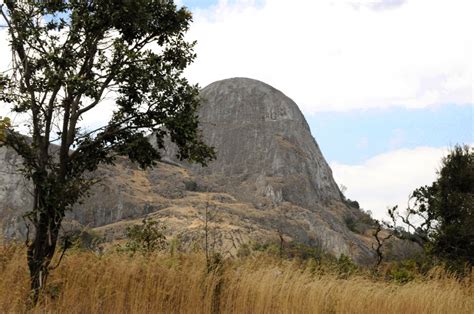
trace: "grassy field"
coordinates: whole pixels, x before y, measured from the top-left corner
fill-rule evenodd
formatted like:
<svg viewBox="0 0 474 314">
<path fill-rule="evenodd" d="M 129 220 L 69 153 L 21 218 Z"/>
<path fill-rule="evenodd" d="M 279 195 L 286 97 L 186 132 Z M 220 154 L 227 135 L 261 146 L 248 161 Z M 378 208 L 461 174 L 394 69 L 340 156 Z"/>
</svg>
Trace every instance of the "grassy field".
<svg viewBox="0 0 474 314">
<path fill-rule="evenodd" d="M 474 298 L 473 277 L 458 280 L 440 270 L 433 270 L 429 276 L 419 277 L 404 284 L 373 277 L 370 273 L 358 272 L 351 274 L 343 273 L 341 269 L 322 267 L 313 261 L 284 260 L 264 254 L 225 261 L 212 271 L 207 272 L 204 254 L 161 254 L 145 257 L 138 255 L 133 258 L 125 254 L 107 254 L 99 256 L 89 252 L 70 251 L 58 267 L 52 272 L 40 304 L 30 311 L 34 313 L 235 313 L 444 313 L 474 313 Z M 0 313 L 27 312 L 28 278 L 24 248 L 17 246 L 0 246 Z"/>
</svg>

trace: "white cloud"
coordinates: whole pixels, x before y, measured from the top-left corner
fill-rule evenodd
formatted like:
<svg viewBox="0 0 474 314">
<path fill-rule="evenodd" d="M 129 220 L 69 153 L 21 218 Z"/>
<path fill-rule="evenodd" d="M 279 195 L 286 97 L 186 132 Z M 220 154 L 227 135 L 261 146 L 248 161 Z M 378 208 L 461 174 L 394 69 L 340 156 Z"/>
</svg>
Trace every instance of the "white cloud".
<svg viewBox="0 0 474 314">
<path fill-rule="evenodd" d="M 11 67 L 11 59 L 9 51 L 10 51 L 10 48 L 8 44 L 8 38 L 6 28 L 0 28 L 0 73 L 2 73 Z M 4 103 L 0 102 L 0 116 L 4 116 L 9 112 L 9 108 L 6 108 L 6 106 Z"/>
<path fill-rule="evenodd" d="M 191 80 L 204 86 L 216 80 L 238 76 L 252 77 L 269 83 L 294 99 L 306 114 L 322 111 L 360 109 L 394 106 L 419 107 L 452 103 L 460 104 L 473 103 L 472 87 L 473 50 L 472 19 L 470 15 L 474 8 L 474 2 L 470 0 L 454 0 L 450 1 L 430 0 L 294 0 L 220 0 L 217 5 L 196 11 L 188 39 L 198 39 L 196 50 L 198 58 L 187 72 Z M 2 70 L 8 67 L 11 60 L 5 27 L 0 31 L 0 66 Z M 9 112 L 0 105 L 0 116 Z"/>
<path fill-rule="evenodd" d="M 448 148 L 420 147 L 412 149 L 401 149 L 392 151 L 378 155 L 370 159 L 359 165 L 347 165 L 334 162 L 331 165 L 336 182 L 347 187 L 346 196 L 353 200 L 357 200 L 362 208 L 372 211 L 375 218 L 380 219 L 387 219 L 387 207 L 391 207 L 398 204 L 401 209 L 406 209 L 409 195 L 415 189 L 423 185 L 429 185 L 436 179 L 437 173 L 441 165 L 441 158 L 448 153 Z"/>
<path fill-rule="evenodd" d="M 451 103 L 464 104 L 473 102 L 472 72 L 473 68 L 473 26 L 471 13 L 474 9 L 474 2 L 470 0 L 442 1 L 438 0 L 293 0 L 220 0 L 218 4 L 204 10 L 198 8 L 188 38 L 199 40 L 196 49 L 198 58 L 188 71 L 190 79 L 204 86 L 216 80 L 238 76 L 252 77 L 269 83 L 293 98 L 305 113 L 321 111 L 361 109 L 392 106 L 421 107 Z M 10 56 L 5 27 L 0 32 L 0 66 L 2 70 L 8 66 Z"/>
<path fill-rule="evenodd" d="M 275 0 L 257 1 L 241 0 L 237 1 L 222 1 L 209 9 L 196 11 L 189 38 L 198 40 L 197 59 L 188 72 L 191 79 L 203 85 L 228 77 L 245 76 L 262 80 L 280 89 L 295 100 L 306 113 L 321 111 L 394 106 L 399 105 L 412 108 L 451 103 L 472 103 L 473 29 L 471 13 L 474 9 L 474 3 L 470 0 L 439 1 L 435 0 L 336 1 L 326 0 Z"/>
</svg>

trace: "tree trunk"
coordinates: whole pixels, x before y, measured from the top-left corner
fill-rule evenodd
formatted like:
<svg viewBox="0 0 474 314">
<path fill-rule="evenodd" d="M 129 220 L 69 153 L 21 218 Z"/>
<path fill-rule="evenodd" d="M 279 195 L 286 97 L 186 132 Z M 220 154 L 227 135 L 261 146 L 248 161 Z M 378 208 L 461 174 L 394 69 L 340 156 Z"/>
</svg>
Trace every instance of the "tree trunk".
<svg viewBox="0 0 474 314">
<path fill-rule="evenodd" d="M 50 264 L 55 252 L 60 225 L 61 225 L 62 217 L 56 210 L 50 208 L 42 211 L 39 218 L 36 228 L 33 242 L 28 246 L 27 257 L 30 274 L 31 290 L 31 299 L 32 305 L 36 305 L 38 301 L 40 292 L 45 286 L 48 274 Z"/>
</svg>

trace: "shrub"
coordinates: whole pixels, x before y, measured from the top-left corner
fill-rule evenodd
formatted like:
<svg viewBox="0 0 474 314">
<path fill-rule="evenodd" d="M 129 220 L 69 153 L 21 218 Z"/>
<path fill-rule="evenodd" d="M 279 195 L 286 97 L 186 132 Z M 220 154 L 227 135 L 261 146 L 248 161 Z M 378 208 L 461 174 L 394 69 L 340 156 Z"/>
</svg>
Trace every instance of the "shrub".
<svg viewBox="0 0 474 314">
<path fill-rule="evenodd" d="M 347 278 L 358 270 L 358 266 L 354 263 L 350 257 L 344 254 L 341 254 L 337 260 L 335 265 L 336 265 L 337 274 L 338 273 L 340 278 Z"/>
<path fill-rule="evenodd" d="M 406 283 L 411 281 L 415 279 L 419 273 L 419 269 L 415 260 L 403 260 L 403 261 L 392 263 L 389 268 L 386 274 L 387 279 L 395 281 L 399 283 Z"/>
<path fill-rule="evenodd" d="M 61 246 L 74 249 L 85 250 L 97 252 L 101 251 L 100 245 L 104 243 L 105 239 L 92 230 L 86 229 L 81 230 L 75 230 L 64 234 L 61 238 Z"/>
<path fill-rule="evenodd" d="M 198 186 L 197 182 L 193 181 L 186 181 L 184 182 L 185 188 L 188 191 L 194 192 L 198 191 Z"/>
<path fill-rule="evenodd" d="M 137 252 L 140 252 L 144 254 L 148 254 L 155 251 L 164 249 L 166 246 L 166 238 L 163 233 L 164 229 L 164 226 L 160 226 L 159 222 L 146 218 L 144 218 L 141 225 L 135 225 L 127 228 L 126 232 L 128 240 L 124 248 L 122 247 L 119 249 L 122 251 L 127 251 L 133 254 Z"/>
<path fill-rule="evenodd" d="M 355 219 L 351 216 L 349 216 L 344 218 L 344 221 L 348 229 L 352 231 L 353 232 L 357 232 L 356 227 L 356 223 Z"/>
<path fill-rule="evenodd" d="M 317 261 L 319 265 L 323 262 L 332 262 L 336 260 L 336 258 L 326 252 L 319 246 L 313 246 L 298 242 L 294 241 L 284 243 L 282 249 L 280 243 L 272 242 L 256 242 L 249 244 L 243 244 L 239 249 L 237 253 L 238 257 L 244 257 L 252 255 L 255 252 L 260 252 L 274 256 L 277 256 L 286 259 L 311 260 Z"/>
</svg>

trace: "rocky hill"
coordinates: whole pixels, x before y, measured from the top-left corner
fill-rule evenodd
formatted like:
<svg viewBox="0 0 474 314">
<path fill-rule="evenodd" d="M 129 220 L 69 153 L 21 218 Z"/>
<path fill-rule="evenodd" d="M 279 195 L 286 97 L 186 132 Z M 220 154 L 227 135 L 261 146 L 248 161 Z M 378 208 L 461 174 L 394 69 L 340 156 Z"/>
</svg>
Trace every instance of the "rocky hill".
<svg viewBox="0 0 474 314">
<path fill-rule="evenodd" d="M 65 229 L 91 228 L 109 240 L 123 238 L 125 228 L 147 216 L 163 221 L 169 237 L 179 237 L 185 245 L 201 245 L 204 232 L 205 212 L 208 212 L 209 228 L 214 246 L 223 253 L 234 254 L 242 244 L 252 241 L 273 241 L 282 235 L 285 241 L 295 240 L 311 245 L 317 245 L 336 255 L 346 254 L 361 262 L 369 260 L 372 255 L 369 234 L 350 231 L 346 224 L 347 219 L 355 221 L 362 219 L 364 215 L 357 209 L 346 205 L 329 168 L 298 106 L 281 92 L 262 82 L 244 78 L 234 78 L 213 83 L 202 90 L 203 103 L 199 112 L 202 132 L 207 142 L 217 149 L 217 159 L 206 168 L 181 162 L 175 159 L 175 147 L 168 145 L 162 162 L 152 169 L 143 171 L 123 159 L 114 166 L 102 166 L 94 175 L 102 180 L 95 186 L 90 197 L 68 214 Z M 0 209 L 1 231 L 6 238 L 24 238 L 21 215 L 30 206 L 29 185 L 15 171 L 19 157 L 3 147 L 0 151 Z"/>
</svg>

